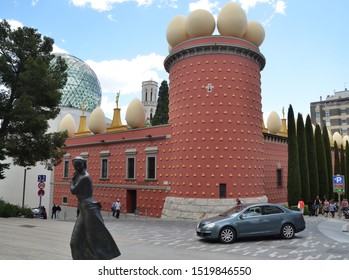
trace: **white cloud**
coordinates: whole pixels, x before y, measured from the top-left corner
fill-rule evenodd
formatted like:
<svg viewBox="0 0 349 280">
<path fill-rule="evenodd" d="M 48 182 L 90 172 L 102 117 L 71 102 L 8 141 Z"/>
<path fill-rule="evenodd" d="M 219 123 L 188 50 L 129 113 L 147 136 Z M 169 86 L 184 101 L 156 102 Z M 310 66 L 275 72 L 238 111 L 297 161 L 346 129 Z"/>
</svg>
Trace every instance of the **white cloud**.
<svg viewBox="0 0 349 280">
<path fill-rule="evenodd" d="M 164 74 L 164 68 L 163 64 L 165 57 L 153 53 L 148 55 L 139 55 L 131 60 L 113 60 L 97 62 L 90 60 L 85 61 L 95 72 L 101 84 L 102 92 L 116 92 L 120 90 L 124 94 L 131 94 L 135 92 L 139 92 L 142 81 L 149 80 L 153 80 L 158 82 L 164 78 L 160 78 L 161 72 Z"/>
<path fill-rule="evenodd" d="M 72 4 L 79 7 L 90 6 L 91 8 L 100 12 L 105 11 L 109 11 L 113 9 L 114 5 L 119 4 L 121 4 L 127 2 L 136 2 L 138 6 L 149 6 L 153 4 L 155 0 L 70 0 Z M 174 4 L 172 3 L 177 1 L 175 0 L 167 0 L 165 1 L 161 1 L 161 4 L 162 3 L 168 4 L 170 6 Z"/>
<path fill-rule="evenodd" d="M 93 70 L 96 74 L 100 82 L 102 90 L 102 96 L 101 107 L 108 118 L 112 118 L 113 110 L 116 106 L 114 97 L 118 91 L 120 91 L 122 98 L 120 98 L 119 108 L 121 108 L 121 119 L 124 120 L 126 111 L 129 103 L 133 98 L 137 98 L 141 99 L 141 89 L 143 81 L 152 80 L 158 82 L 159 86 L 163 80 L 168 78 L 168 74 L 165 72 L 163 64 L 165 57 L 152 53 L 148 55 L 139 55 L 131 60 L 113 60 L 97 62 L 90 60 L 85 61 Z"/>
<path fill-rule="evenodd" d="M 117 21 L 113 16 L 112 14 L 108 14 L 107 17 L 110 21 L 114 22 L 118 22 Z"/>
<path fill-rule="evenodd" d="M 277 1 L 277 3 L 275 5 L 275 13 L 280 14 L 286 15 L 284 14 L 286 14 L 285 10 L 286 12 L 286 2 L 284 1 Z"/>
<path fill-rule="evenodd" d="M 198 0 L 200 1 L 190 3 L 189 6 L 189 11 L 191 12 L 198 9 L 202 9 L 210 11 L 212 13 L 215 8 L 217 8 L 219 3 L 217 1 L 203 0 Z"/>
<path fill-rule="evenodd" d="M 240 0 L 238 1 L 243 9 L 247 12 L 252 8 L 255 8 L 257 5 L 261 4 L 265 4 L 270 5 L 273 9 L 275 14 L 281 14 L 285 15 L 286 7 L 286 2 L 283 0 Z"/>
<path fill-rule="evenodd" d="M 32 0 L 32 6 L 36 6 L 36 4 L 37 4 L 39 0 Z"/>
<path fill-rule="evenodd" d="M 22 28 L 24 25 L 20 22 L 16 20 L 7 20 L 7 21 L 10 25 L 12 29 Z"/>
<path fill-rule="evenodd" d="M 148 6 L 152 5 L 154 0 L 136 0 L 136 1 L 138 4 L 138 6 Z"/>
<path fill-rule="evenodd" d="M 51 52 L 56 53 L 69 53 L 67 51 L 61 48 L 55 44 L 53 44 L 53 51 Z"/>
</svg>

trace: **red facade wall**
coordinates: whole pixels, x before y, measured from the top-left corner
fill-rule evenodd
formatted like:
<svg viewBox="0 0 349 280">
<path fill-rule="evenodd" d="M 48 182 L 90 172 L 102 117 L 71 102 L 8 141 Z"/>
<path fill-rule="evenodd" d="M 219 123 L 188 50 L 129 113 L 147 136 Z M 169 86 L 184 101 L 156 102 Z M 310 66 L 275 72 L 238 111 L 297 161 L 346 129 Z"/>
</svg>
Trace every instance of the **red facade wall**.
<svg viewBox="0 0 349 280">
<path fill-rule="evenodd" d="M 260 72 L 264 66 L 265 60 L 256 47 L 246 41 L 222 36 L 212 36 L 187 41 L 174 48 L 165 61 L 165 67 L 169 74 L 170 83 L 169 102 L 169 125 L 138 129 L 73 138 L 66 141 L 66 158 L 70 163 L 70 173 L 68 178 L 63 177 L 64 161 L 55 168 L 54 203 L 61 204 L 63 196 L 68 197 L 68 205 L 77 206 L 77 199 L 70 194 L 69 185 L 73 170 L 71 161 L 75 156 L 84 155 L 88 161 L 88 169 L 95 187 L 94 194 L 95 200 L 100 201 L 104 210 L 109 210 L 112 203 L 119 197 L 123 206 L 122 211 L 133 212 L 137 209 L 143 215 L 160 217 L 166 197 L 170 196 L 186 198 L 246 198 L 267 196 L 270 202 L 287 202 L 287 144 L 285 138 L 276 136 L 268 137 L 262 132 L 261 78 Z M 146 149 L 156 147 L 156 180 L 146 180 Z M 126 169 L 127 153 L 130 149 L 136 152 L 136 180 L 126 179 Z M 109 179 L 100 179 L 101 157 L 103 153 L 108 153 L 109 165 Z M 282 167 L 282 186 L 277 185 L 277 166 Z M 225 185 L 225 193 L 223 197 L 222 189 Z"/>
</svg>

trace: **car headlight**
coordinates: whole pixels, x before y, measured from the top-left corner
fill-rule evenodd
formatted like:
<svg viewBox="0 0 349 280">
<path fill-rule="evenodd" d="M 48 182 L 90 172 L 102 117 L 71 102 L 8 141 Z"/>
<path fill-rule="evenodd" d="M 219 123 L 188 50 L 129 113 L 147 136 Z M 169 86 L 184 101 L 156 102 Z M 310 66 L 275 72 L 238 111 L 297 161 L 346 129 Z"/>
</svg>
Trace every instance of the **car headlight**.
<svg viewBox="0 0 349 280">
<path fill-rule="evenodd" d="M 205 224 L 204 228 L 209 229 L 213 228 L 215 225 L 215 223 L 210 223 L 206 225 Z"/>
</svg>

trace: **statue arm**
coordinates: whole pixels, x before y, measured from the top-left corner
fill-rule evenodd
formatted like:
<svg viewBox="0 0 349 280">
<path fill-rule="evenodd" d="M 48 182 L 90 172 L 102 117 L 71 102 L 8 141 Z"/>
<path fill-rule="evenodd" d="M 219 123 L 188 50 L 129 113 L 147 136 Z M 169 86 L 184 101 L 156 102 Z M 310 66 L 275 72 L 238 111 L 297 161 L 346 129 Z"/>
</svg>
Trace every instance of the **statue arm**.
<svg viewBox="0 0 349 280">
<path fill-rule="evenodd" d="M 92 182 L 89 175 L 81 176 L 77 176 L 74 174 L 72 182 L 70 187 L 71 191 L 71 193 L 76 195 L 85 193 L 88 188 L 92 188 Z"/>
</svg>

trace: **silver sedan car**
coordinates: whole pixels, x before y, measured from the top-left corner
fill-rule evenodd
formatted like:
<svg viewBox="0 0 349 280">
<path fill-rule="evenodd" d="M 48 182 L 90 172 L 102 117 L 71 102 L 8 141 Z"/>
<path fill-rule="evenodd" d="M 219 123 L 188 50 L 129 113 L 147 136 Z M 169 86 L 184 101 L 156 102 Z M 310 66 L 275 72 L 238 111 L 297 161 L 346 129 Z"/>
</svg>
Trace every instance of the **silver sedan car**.
<svg viewBox="0 0 349 280">
<path fill-rule="evenodd" d="M 292 210 L 280 205 L 267 203 L 265 204 L 243 205 L 238 205 L 217 216 L 205 219 L 199 222 L 196 229 L 197 235 L 198 236 L 205 239 L 218 240 L 223 243 L 233 243 L 237 238 L 267 236 L 278 235 L 286 239 L 290 239 L 294 237 L 295 233 L 302 231 L 306 228 L 304 218 L 301 212 Z"/>
</svg>

